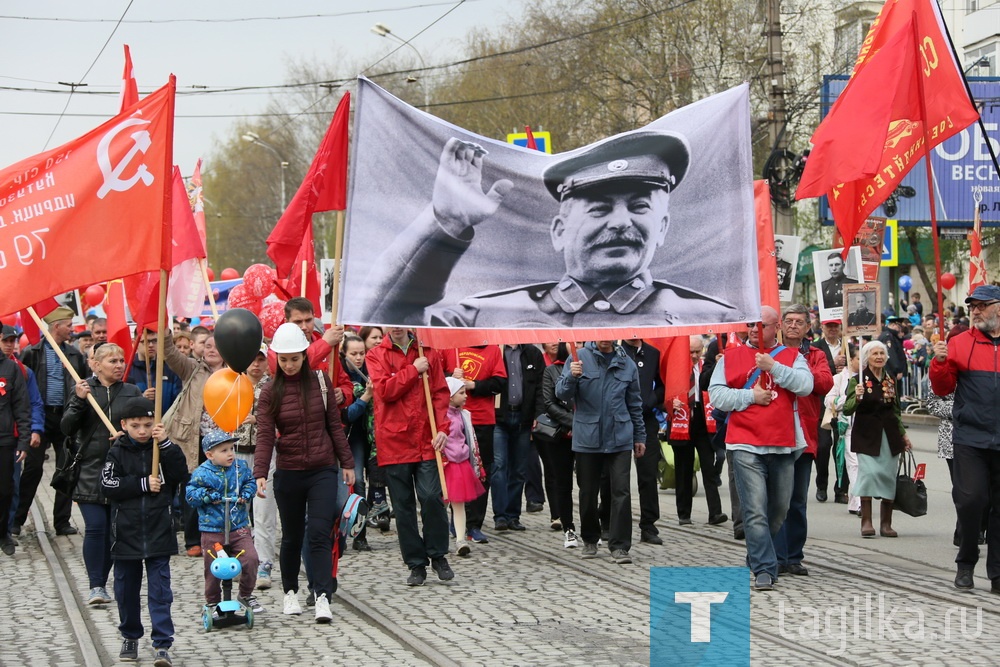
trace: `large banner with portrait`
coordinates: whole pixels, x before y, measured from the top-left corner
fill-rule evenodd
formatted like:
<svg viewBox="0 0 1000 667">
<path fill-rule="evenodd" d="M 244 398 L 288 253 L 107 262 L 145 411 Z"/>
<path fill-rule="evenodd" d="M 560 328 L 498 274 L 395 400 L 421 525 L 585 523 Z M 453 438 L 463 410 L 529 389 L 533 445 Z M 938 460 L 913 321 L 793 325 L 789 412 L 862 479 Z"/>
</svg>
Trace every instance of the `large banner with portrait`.
<svg viewBox="0 0 1000 667">
<path fill-rule="evenodd" d="M 672 112 L 644 127 L 566 153 L 551 155 L 477 135 L 413 108 L 362 77 L 355 112 L 353 161 L 338 322 L 428 328 L 423 337 L 436 345 L 556 340 L 562 331 L 567 339 L 669 336 L 711 330 L 730 330 L 759 318 L 760 306 L 752 181 L 748 88 L 746 84 Z"/>
</svg>

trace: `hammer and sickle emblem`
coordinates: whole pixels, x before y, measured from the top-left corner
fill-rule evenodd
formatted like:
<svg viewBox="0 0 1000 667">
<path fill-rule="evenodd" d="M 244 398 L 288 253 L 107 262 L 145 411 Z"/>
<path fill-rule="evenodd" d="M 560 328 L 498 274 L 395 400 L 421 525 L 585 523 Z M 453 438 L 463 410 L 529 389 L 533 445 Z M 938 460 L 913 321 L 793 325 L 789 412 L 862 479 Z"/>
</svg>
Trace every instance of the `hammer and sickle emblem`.
<svg viewBox="0 0 1000 667">
<path fill-rule="evenodd" d="M 148 125 L 150 121 L 137 118 L 129 118 L 111 129 L 100 141 L 97 153 L 97 162 L 105 180 L 97 192 L 97 198 L 103 199 L 112 191 L 124 192 L 130 189 L 140 180 L 148 187 L 155 179 L 144 164 L 140 163 L 134 175 L 127 179 L 122 179 L 121 175 L 125 168 L 130 164 L 138 152 L 145 154 L 152 144 L 149 133 L 144 130 L 138 131 L 131 134 L 133 145 L 117 164 L 112 165 L 109 152 L 111 143 L 116 136 L 127 128 L 139 125 Z"/>
</svg>

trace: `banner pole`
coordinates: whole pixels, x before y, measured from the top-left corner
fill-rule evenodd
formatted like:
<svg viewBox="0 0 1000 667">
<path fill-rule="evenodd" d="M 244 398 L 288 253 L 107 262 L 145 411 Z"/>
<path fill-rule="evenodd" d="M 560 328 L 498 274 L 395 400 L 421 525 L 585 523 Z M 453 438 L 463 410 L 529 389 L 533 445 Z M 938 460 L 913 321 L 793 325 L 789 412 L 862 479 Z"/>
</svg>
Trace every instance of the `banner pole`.
<svg viewBox="0 0 1000 667">
<path fill-rule="evenodd" d="M 342 254 L 343 250 L 344 224 L 344 211 L 335 211 L 335 220 L 334 261 L 334 270 L 331 300 L 331 325 L 339 323 L 339 316 L 338 312 Z M 336 349 L 332 350 L 329 364 L 331 380 L 335 379 L 337 369 L 339 365 L 339 356 Z M 305 296 L 305 288 L 306 282 L 305 278 L 306 262 L 303 262 L 302 283 L 303 296 Z"/>
<path fill-rule="evenodd" d="M 218 321 L 219 315 L 207 271 L 207 266 L 205 258 L 198 258 L 198 263 L 203 279 L 204 284 L 206 288 L 207 297 L 209 301 L 210 307 L 214 320 Z"/>
<path fill-rule="evenodd" d="M 421 373 L 429 420 L 432 433 L 432 440 L 437 437 L 438 431 L 431 392 L 427 373 Z M 441 452 L 435 449 L 435 458 L 438 470 L 440 482 L 442 490 L 442 497 L 446 503 L 448 500 L 448 494 Z M 418 357 L 425 358 L 423 347 L 418 339 Z"/>
<path fill-rule="evenodd" d="M 159 297 L 157 323 L 158 334 L 157 341 L 156 376 L 154 402 L 154 423 L 159 424 L 162 419 L 162 392 L 166 329 L 167 325 L 166 314 L 167 282 L 169 278 L 169 272 L 161 267 L 160 272 Z M 159 468 L 159 442 L 153 446 L 152 458 L 151 475 L 156 475 Z M 148 371 L 148 358 L 147 360 L 147 373 Z"/>
<path fill-rule="evenodd" d="M 75 384 L 82 380 L 76 370 L 69 361 L 60 347 L 53 338 L 47 326 L 44 322 L 37 314 L 33 306 L 29 306 L 27 310 L 34 320 L 39 329 L 55 352 L 66 370 L 70 374 Z M 111 422 L 107 415 L 101 408 L 92 394 L 88 392 L 87 399 L 88 402 L 108 428 L 110 433 L 113 435 L 121 430 L 120 427 L 115 427 Z"/>
<path fill-rule="evenodd" d="M 935 200 L 930 152 L 927 147 L 930 145 L 927 124 L 927 115 L 925 92 L 922 67 L 918 58 L 915 63 L 921 113 L 921 122 L 924 140 L 924 156 L 926 163 L 926 176 L 928 189 L 929 205 L 935 265 L 935 274 L 937 298 L 937 309 L 939 321 L 939 331 L 944 335 L 943 293 L 941 285 L 941 263 Z M 914 44 L 920 44 L 920 37 L 916 19 L 916 12 L 913 12 L 913 34 Z"/>
</svg>

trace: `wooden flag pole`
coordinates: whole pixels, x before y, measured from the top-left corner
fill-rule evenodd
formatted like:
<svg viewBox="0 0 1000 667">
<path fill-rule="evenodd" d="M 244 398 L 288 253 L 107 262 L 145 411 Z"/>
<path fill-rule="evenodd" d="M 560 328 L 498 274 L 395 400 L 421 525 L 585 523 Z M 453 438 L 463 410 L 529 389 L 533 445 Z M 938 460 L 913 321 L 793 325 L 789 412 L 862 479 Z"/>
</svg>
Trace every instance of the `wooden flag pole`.
<svg viewBox="0 0 1000 667">
<path fill-rule="evenodd" d="M 338 315 L 341 266 L 345 220 L 345 211 L 335 211 L 335 220 L 334 261 L 334 270 L 331 299 L 331 326 L 338 322 Z M 333 349 L 330 356 L 329 369 L 331 380 L 335 380 L 339 363 L 339 355 L 337 350 Z M 305 262 L 303 262 L 302 282 L 303 286 L 303 297 L 305 289 Z"/>
<path fill-rule="evenodd" d="M 154 385 L 152 385 L 151 371 L 147 352 L 148 344 L 145 326 L 142 326 L 141 329 L 143 352 L 145 360 L 145 368 L 147 384 L 147 389 Z"/>
<path fill-rule="evenodd" d="M 945 330 L 944 325 L 943 292 L 941 288 L 941 263 L 935 200 L 934 195 L 933 176 L 929 150 L 930 140 L 927 124 L 927 114 L 924 79 L 923 64 L 922 59 L 915 59 L 918 85 L 921 118 L 924 140 L 924 156 L 926 163 L 926 174 L 935 264 L 935 272 L 937 299 L 937 308 L 939 323 L 939 330 L 943 337 Z M 913 12 L 913 34 L 914 44 L 921 44 L 916 18 L 916 12 Z"/>
<path fill-rule="evenodd" d="M 427 408 L 429 421 L 432 433 L 432 440 L 437 437 L 438 431 L 429 381 L 428 373 L 421 373 L 422 380 Z M 441 452 L 435 449 L 435 457 L 444 501 L 448 502 L 448 492 Z M 425 357 L 423 346 L 418 339 L 418 357 L 423 358 Z"/>
<path fill-rule="evenodd" d="M 154 402 L 154 423 L 159 424 L 162 419 L 162 393 L 165 338 L 167 324 L 166 319 L 166 307 L 167 285 L 169 277 L 168 271 L 160 268 L 159 298 L 157 320 L 157 328 L 158 332 L 157 341 L 156 376 Z M 153 446 L 152 457 L 151 475 L 157 475 L 159 468 L 159 452 L 158 441 Z"/>
<path fill-rule="evenodd" d="M 207 271 L 207 266 L 205 258 L 198 258 L 198 262 L 199 266 L 207 292 L 207 296 L 213 316 L 213 319 L 217 321 L 219 317 L 219 315 Z"/>
<path fill-rule="evenodd" d="M 39 329 L 55 352 L 66 370 L 70 375 L 74 381 L 74 383 L 78 383 L 81 379 L 75 368 L 74 368 L 52 336 L 47 325 L 38 315 L 33 306 L 29 306 L 27 310 L 34 320 Z M 111 422 L 108 416 L 101 408 L 92 394 L 88 392 L 87 399 L 88 402 L 102 420 L 109 430 L 112 435 L 120 431 L 120 427 L 115 427 Z"/>
</svg>

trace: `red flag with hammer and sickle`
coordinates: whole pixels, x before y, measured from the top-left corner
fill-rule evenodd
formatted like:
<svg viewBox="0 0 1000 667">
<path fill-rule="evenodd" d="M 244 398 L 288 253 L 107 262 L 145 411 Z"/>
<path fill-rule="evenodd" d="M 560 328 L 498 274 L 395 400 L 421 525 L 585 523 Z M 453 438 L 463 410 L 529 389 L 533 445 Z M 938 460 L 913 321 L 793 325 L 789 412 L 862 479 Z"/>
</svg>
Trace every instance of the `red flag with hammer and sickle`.
<svg viewBox="0 0 1000 667">
<path fill-rule="evenodd" d="M 0 283 L 12 287 L 0 291 L 0 312 L 13 312 L 58 293 L 141 272 L 170 267 L 170 198 L 175 84 L 172 76 L 167 85 L 83 136 L 0 171 Z"/>
</svg>

